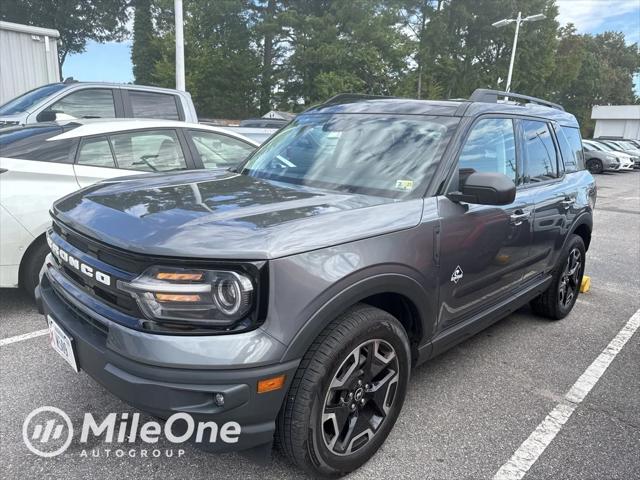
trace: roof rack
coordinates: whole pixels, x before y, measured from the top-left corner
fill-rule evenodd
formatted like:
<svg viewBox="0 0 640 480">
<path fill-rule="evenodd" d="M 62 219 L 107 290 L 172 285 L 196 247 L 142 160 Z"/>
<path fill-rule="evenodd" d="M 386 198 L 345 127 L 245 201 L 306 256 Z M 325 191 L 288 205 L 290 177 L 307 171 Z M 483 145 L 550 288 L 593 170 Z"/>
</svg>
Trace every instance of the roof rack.
<svg viewBox="0 0 640 480">
<path fill-rule="evenodd" d="M 340 93 L 330 98 L 321 104 L 324 105 L 330 105 L 334 104 L 347 103 L 360 100 L 387 99 L 400 98 L 398 97 L 379 95 L 366 94 L 354 93 Z"/>
<path fill-rule="evenodd" d="M 534 97 L 515 93 L 481 88 L 474 91 L 468 100 L 471 101 L 487 103 L 498 103 L 498 97 L 504 97 L 527 101 L 528 102 L 546 106 L 563 111 L 565 110 L 561 105 Z"/>
</svg>

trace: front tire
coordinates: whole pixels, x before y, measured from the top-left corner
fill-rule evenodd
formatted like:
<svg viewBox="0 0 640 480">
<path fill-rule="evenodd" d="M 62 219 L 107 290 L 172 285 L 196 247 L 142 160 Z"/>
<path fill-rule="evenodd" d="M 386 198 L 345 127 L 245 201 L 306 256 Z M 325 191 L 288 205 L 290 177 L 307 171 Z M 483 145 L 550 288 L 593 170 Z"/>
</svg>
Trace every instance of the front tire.
<svg viewBox="0 0 640 480">
<path fill-rule="evenodd" d="M 585 265 L 585 248 L 583 240 L 580 236 L 572 234 L 568 240 L 558 264 L 554 269 L 552 283 L 544 293 L 531 302 L 531 306 L 535 314 L 554 320 L 559 320 L 567 316 L 574 306 L 580 291 Z"/>
<path fill-rule="evenodd" d="M 591 174 L 599 174 L 603 173 L 604 170 L 602 162 L 598 159 L 589 159 L 587 162 L 587 168 Z"/>
<path fill-rule="evenodd" d="M 396 421 L 404 400 L 410 372 L 410 347 L 406 332 L 398 320 L 386 312 L 371 306 L 358 304 L 333 321 L 319 336 L 302 359 L 278 418 L 277 441 L 286 456 L 294 463 L 314 477 L 339 477 L 358 468 L 371 458 L 387 437 Z"/>
<path fill-rule="evenodd" d="M 31 245 L 24 254 L 24 258 L 20 267 L 19 276 L 20 285 L 33 300 L 35 297 L 35 289 L 39 282 L 39 274 L 47 255 L 50 251 L 47 243 L 45 239 L 41 238 Z"/>
</svg>

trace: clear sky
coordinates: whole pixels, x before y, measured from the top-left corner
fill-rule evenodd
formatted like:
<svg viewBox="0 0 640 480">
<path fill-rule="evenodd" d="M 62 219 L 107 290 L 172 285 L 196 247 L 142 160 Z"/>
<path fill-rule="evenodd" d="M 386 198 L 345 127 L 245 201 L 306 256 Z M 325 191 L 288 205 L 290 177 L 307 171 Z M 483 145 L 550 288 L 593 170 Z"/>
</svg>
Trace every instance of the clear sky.
<svg viewBox="0 0 640 480">
<path fill-rule="evenodd" d="M 563 24 L 571 22 L 575 24 L 580 33 L 600 33 L 607 30 L 622 31 L 625 35 L 628 43 L 640 42 L 640 0 L 556 0 L 560 11 L 559 22 Z M 120 43 L 109 43 L 101 44 L 93 42 L 89 43 L 85 52 L 68 56 L 63 67 L 64 77 L 73 76 L 76 80 L 89 81 L 133 82 L 132 66 L 130 55 L 131 41 Z M 636 92 L 640 92 L 640 75 L 636 79 Z M 524 12 L 530 14 L 536 12 Z"/>
</svg>

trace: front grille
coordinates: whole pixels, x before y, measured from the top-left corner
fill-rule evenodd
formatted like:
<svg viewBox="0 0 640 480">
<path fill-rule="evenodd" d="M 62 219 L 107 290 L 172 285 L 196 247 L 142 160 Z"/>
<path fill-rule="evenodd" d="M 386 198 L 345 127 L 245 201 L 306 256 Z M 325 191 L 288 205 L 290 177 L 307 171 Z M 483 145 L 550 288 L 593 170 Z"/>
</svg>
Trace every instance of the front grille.
<svg viewBox="0 0 640 480">
<path fill-rule="evenodd" d="M 109 306 L 131 316 L 138 317 L 143 316 L 136 302 L 128 293 L 117 290 L 115 278 L 110 286 L 103 285 L 94 279 L 83 275 L 77 270 L 66 263 L 62 263 L 54 256 L 59 272 L 81 289 L 100 300 Z M 146 268 L 140 262 L 130 261 L 126 256 L 113 253 L 105 246 L 74 231 L 54 220 L 53 229 L 56 233 L 72 246 L 84 253 L 124 272 L 129 276 L 134 277 Z"/>
</svg>

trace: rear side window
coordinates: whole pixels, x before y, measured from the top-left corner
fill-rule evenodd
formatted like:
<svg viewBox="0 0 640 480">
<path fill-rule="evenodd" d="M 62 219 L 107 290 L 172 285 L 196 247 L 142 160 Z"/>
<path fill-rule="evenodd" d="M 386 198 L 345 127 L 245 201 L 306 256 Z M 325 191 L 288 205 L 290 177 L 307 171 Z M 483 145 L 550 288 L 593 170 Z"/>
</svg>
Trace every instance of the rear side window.
<svg viewBox="0 0 640 480">
<path fill-rule="evenodd" d="M 114 101 L 112 89 L 85 89 L 71 93 L 47 108 L 47 110 L 53 110 L 57 115 L 55 120 L 60 120 L 90 118 L 115 118 L 115 112 Z"/>
<path fill-rule="evenodd" d="M 584 169 L 583 146 L 582 148 L 581 137 L 578 129 L 570 127 L 561 126 L 556 128 L 556 134 L 563 160 L 566 173 L 571 173 Z"/>
<path fill-rule="evenodd" d="M 138 118 L 151 118 L 175 120 L 180 120 L 176 99 L 175 95 L 129 90 L 128 94 L 132 107 L 133 117 Z"/>
<path fill-rule="evenodd" d="M 116 166 L 114 160 L 108 140 L 105 138 L 97 138 L 93 139 L 83 140 L 78 151 L 77 164 L 82 165 L 101 167 L 108 167 L 113 168 Z"/>
<path fill-rule="evenodd" d="M 114 135 L 110 137 L 116 158 L 118 168 L 124 169 L 157 172 L 187 169 L 185 158 L 179 141 L 174 130 L 157 130 L 155 131 L 139 131 Z"/>
<path fill-rule="evenodd" d="M 461 176 L 477 172 L 492 173 L 502 173 L 512 180 L 514 184 L 518 184 L 514 128 L 512 119 L 489 118 L 479 120 L 473 127 L 466 140 L 459 159 L 459 167 Z"/>
<path fill-rule="evenodd" d="M 60 163 L 71 163 L 70 155 L 72 147 L 75 145 L 75 139 L 54 140 L 55 137 L 64 131 L 58 127 L 32 127 L 15 130 L 0 134 L 0 156 L 10 158 L 38 161 Z"/>
<path fill-rule="evenodd" d="M 523 120 L 522 125 L 524 137 L 524 155 L 525 153 L 524 165 L 525 183 L 535 183 L 553 179 L 558 177 L 557 159 L 555 145 L 552 138 L 549 126 L 546 122 L 530 120 Z"/>
<path fill-rule="evenodd" d="M 237 165 L 247 157 L 255 148 L 251 145 L 231 137 L 213 132 L 190 130 L 189 133 L 198 152 L 205 168 L 211 169 L 212 168 L 231 167 Z"/>
</svg>

